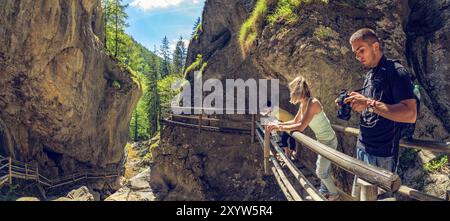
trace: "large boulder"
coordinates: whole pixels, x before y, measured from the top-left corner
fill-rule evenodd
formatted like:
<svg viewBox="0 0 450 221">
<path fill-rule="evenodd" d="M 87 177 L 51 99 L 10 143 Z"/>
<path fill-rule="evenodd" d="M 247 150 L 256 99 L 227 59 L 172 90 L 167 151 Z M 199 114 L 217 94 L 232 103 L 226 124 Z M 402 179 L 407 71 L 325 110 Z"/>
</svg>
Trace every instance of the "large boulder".
<svg viewBox="0 0 450 221">
<path fill-rule="evenodd" d="M 106 201 L 155 201 L 156 198 L 150 186 L 150 179 L 151 169 L 147 169 L 141 173 L 131 179 L 120 189 L 115 193 L 104 200 Z"/>
</svg>

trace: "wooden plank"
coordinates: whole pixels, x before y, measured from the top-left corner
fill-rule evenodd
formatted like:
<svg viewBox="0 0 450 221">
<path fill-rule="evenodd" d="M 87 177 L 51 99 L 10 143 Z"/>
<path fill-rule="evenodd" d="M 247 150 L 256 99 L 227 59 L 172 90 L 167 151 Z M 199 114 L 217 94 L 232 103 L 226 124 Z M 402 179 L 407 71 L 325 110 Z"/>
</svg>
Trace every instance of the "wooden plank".
<svg viewBox="0 0 450 221">
<path fill-rule="evenodd" d="M 280 155 L 285 162 L 289 169 L 305 191 L 309 194 L 314 201 L 324 201 L 326 200 L 319 192 L 308 180 L 304 175 L 284 154 L 284 153 L 278 145 L 274 142 L 271 143 L 279 154 L 281 150 Z M 262 135 L 258 131 L 257 136 L 257 137 L 262 147 L 263 141 Z M 258 123 L 256 124 L 258 128 L 262 128 L 260 124 Z"/>
<path fill-rule="evenodd" d="M 199 124 L 198 128 L 198 132 L 201 133 L 202 125 L 202 116 L 201 114 L 198 120 L 198 126 Z"/>
<path fill-rule="evenodd" d="M 10 165 L 6 164 L 3 164 L 5 165 L 0 166 L 0 170 L 1 170 L 8 167 Z"/>
<path fill-rule="evenodd" d="M 406 186 L 402 185 L 397 192 L 398 193 L 404 196 L 409 197 L 416 200 L 423 201 L 445 201 L 444 199 L 433 196 L 427 194 L 411 188 Z"/>
<path fill-rule="evenodd" d="M 8 175 L 6 175 L 0 178 L 0 185 L 1 187 L 4 183 L 8 182 Z"/>
<path fill-rule="evenodd" d="M 443 142 L 415 139 L 411 140 L 401 140 L 400 143 L 400 147 L 413 149 L 417 149 L 426 150 L 438 153 L 443 153 L 450 154 L 450 142 Z M 332 125 L 333 128 L 337 131 L 346 133 L 354 136 L 358 136 L 359 134 L 359 129 L 337 125 Z"/>
<path fill-rule="evenodd" d="M 36 173 L 37 177 L 36 175 L 36 180 L 39 184 L 40 178 L 39 174 L 40 176 L 39 172 L 39 166 L 37 163 L 36 168 Z"/>
<path fill-rule="evenodd" d="M 224 119 L 214 118 L 204 117 L 203 115 L 202 120 L 216 122 L 221 123 L 219 122 L 226 123 L 234 123 L 247 124 L 251 124 L 251 122 L 245 121 L 236 120 L 228 119 Z M 182 118 L 187 119 L 198 120 L 199 118 L 199 116 L 195 115 L 171 115 L 173 121 L 173 118 Z"/>
<path fill-rule="evenodd" d="M 419 149 L 431 151 L 437 153 L 444 153 L 450 155 L 450 142 L 445 142 L 447 143 L 431 141 L 415 139 L 410 141 L 406 140 L 401 140 L 400 142 L 400 146 L 406 148 L 415 149 Z"/>
<path fill-rule="evenodd" d="M 270 149 L 270 135 L 269 133 L 265 133 L 264 138 L 264 152 L 263 150 L 264 158 L 264 171 L 265 175 L 269 175 L 269 167 Z"/>
<path fill-rule="evenodd" d="M 326 201 L 326 200 L 319 192 L 309 181 L 306 177 L 292 162 L 284 153 L 284 152 L 279 146 L 276 142 L 272 141 L 272 144 L 278 153 L 286 164 L 290 171 L 291 171 L 302 187 L 311 197 L 314 201 Z"/>
<path fill-rule="evenodd" d="M 254 114 L 252 116 L 251 131 L 251 144 L 254 144 L 255 140 L 255 134 L 256 130 L 255 132 L 256 129 L 255 124 L 256 118 Z"/>
<path fill-rule="evenodd" d="M 338 188 L 339 189 L 337 189 L 340 196 L 342 200 L 340 201 L 359 201 L 359 200 L 353 197 L 342 190 Z"/>
<path fill-rule="evenodd" d="M 249 112 L 249 109 L 240 109 L 236 108 L 232 109 L 220 108 L 214 108 L 196 107 L 189 107 L 171 106 L 163 106 L 161 107 L 170 109 L 174 108 L 180 110 L 189 110 L 194 111 L 198 110 L 207 111 L 220 111 L 224 112 L 228 111 L 232 111 L 237 112 L 235 111 L 241 112 L 245 112 L 245 113 Z"/>
<path fill-rule="evenodd" d="M 44 185 L 48 187 L 49 187 L 53 186 L 49 183 L 45 182 L 41 180 L 40 179 L 39 184 L 40 184 Z"/>
<path fill-rule="evenodd" d="M 365 180 L 358 179 L 358 183 L 360 184 L 360 192 L 361 190 L 360 197 L 360 201 L 377 201 L 378 195 L 378 187 L 375 185 L 373 185 L 364 181 Z"/>
<path fill-rule="evenodd" d="M 401 184 L 401 181 L 398 175 L 384 169 L 378 168 L 351 157 L 332 148 L 328 147 L 309 137 L 303 134 L 298 132 L 293 132 L 292 137 L 309 149 L 327 159 L 337 166 L 371 183 L 389 191 L 397 191 Z"/>
<path fill-rule="evenodd" d="M 287 177 L 286 176 L 281 167 L 271 152 L 271 156 L 270 159 L 279 175 L 281 180 L 284 184 L 291 196 L 293 197 L 294 201 L 303 201 L 303 200 L 298 193 L 294 188 Z"/>
<path fill-rule="evenodd" d="M 271 167 L 271 169 L 276 181 L 277 181 L 278 185 L 286 198 L 289 201 L 294 201 L 293 197 L 290 195 L 287 189 L 280 176 L 275 168 L 276 167 Z"/>
<path fill-rule="evenodd" d="M 338 125 L 332 125 L 333 129 L 339 132 L 341 132 L 349 134 L 354 136 L 358 136 L 360 131 L 359 129 L 348 127 L 346 127 Z"/>
<path fill-rule="evenodd" d="M 250 134 L 250 129 L 236 128 L 217 127 L 207 126 L 202 126 L 203 129 L 215 132 L 227 133 L 242 134 Z M 197 129 L 198 127 L 198 125 L 191 124 L 178 122 L 164 119 L 161 122 L 168 125 L 179 126 L 185 127 L 188 128 L 193 128 Z"/>
<path fill-rule="evenodd" d="M 12 185 L 12 159 L 13 158 L 9 157 L 9 184 Z"/>
<path fill-rule="evenodd" d="M 47 182 L 52 182 L 52 180 L 45 177 L 46 176 L 40 175 L 39 174 L 40 179 L 43 179 Z"/>
</svg>

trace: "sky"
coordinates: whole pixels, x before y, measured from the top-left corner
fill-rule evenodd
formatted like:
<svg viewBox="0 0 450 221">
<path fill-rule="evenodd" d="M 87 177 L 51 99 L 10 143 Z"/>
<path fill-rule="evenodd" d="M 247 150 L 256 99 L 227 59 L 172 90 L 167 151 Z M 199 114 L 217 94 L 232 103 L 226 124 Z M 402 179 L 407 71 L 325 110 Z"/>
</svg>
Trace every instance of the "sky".
<svg viewBox="0 0 450 221">
<path fill-rule="evenodd" d="M 171 50 L 175 49 L 176 41 L 182 36 L 185 40 L 187 46 L 192 33 L 194 24 L 198 17 L 201 17 L 205 0 L 126 0 L 123 2 L 129 4 L 127 11 L 129 17 L 128 20 L 129 27 L 125 30 L 129 34 L 136 40 L 153 52 L 155 44 L 159 50 L 163 38 L 166 35 L 170 43 Z"/>
</svg>

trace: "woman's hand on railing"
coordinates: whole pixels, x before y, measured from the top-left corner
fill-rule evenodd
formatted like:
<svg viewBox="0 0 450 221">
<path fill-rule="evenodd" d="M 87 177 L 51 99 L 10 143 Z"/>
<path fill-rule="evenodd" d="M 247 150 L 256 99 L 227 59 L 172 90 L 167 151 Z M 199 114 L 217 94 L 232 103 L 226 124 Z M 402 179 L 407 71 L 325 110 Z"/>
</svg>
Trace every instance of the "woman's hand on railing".
<svg viewBox="0 0 450 221">
<path fill-rule="evenodd" d="M 273 131 L 281 130 L 280 129 L 280 125 L 273 123 L 269 123 L 266 127 L 266 132 L 271 133 Z"/>
</svg>

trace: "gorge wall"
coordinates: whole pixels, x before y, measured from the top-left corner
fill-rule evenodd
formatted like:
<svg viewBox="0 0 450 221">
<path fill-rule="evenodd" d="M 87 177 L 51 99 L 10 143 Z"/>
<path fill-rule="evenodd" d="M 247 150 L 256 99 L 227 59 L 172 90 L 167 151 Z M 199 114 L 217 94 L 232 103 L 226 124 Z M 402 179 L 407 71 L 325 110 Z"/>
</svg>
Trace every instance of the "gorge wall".
<svg viewBox="0 0 450 221">
<path fill-rule="evenodd" d="M 95 169 L 116 168 L 121 165 L 124 154 L 124 147 L 128 138 L 128 127 L 132 112 L 141 94 L 138 84 L 134 82 L 129 72 L 118 67 L 117 62 L 106 54 L 104 50 L 105 37 L 102 10 L 99 0 L 4 0 L 0 9 L 0 155 L 11 156 L 24 162 L 37 163 L 48 176 L 58 176 L 68 174 L 87 168 Z"/>
</svg>

